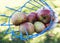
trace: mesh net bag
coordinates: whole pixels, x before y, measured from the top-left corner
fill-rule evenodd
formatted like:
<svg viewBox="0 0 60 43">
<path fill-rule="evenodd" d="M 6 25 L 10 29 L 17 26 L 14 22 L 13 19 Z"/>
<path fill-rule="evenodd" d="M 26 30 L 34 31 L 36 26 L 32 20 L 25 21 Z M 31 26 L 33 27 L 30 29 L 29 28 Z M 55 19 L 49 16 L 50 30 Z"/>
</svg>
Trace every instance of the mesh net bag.
<svg viewBox="0 0 60 43">
<path fill-rule="evenodd" d="M 12 34 L 12 38 L 20 38 L 22 40 L 26 40 L 37 37 L 38 36 L 40 36 L 48 30 L 49 30 L 56 26 L 56 25 L 58 21 L 58 16 L 52 8 L 43 0 L 28 0 L 25 4 L 18 9 L 17 10 L 13 9 L 15 8 L 5 7 L 11 10 L 15 10 L 14 11 L 10 16 L 2 15 L 0 15 L 1 16 L 9 18 L 8 23 L 8 24 L 3 23 L 1 24 L 0 25 L 1 26 L 8 26 L 8 28 L 5 33 L 8 34 Z M 29 36 L 27 31 L 26 30 L 26 34 L 25 37 L 22 33 L 22 32 L 12 30 L 11 27 L 12 26 L 14 25 L 10 23 L 10 20 L 13 15 L 14 14 L 18 12 L 23 12 L 27 14 L 31 12 L 34 12 L 38 10 L 39 8 L 43 8 L 42 9 L 46 8 L 50 10 L 51 12 L 50 16 L 55 18 L 53 22 L 52 18 L 51 17 L 50 25 L 43 30 L 42 32 L 30 35 Z M 9 31 L 11 32 L 8 32 Z"/>
</svg>

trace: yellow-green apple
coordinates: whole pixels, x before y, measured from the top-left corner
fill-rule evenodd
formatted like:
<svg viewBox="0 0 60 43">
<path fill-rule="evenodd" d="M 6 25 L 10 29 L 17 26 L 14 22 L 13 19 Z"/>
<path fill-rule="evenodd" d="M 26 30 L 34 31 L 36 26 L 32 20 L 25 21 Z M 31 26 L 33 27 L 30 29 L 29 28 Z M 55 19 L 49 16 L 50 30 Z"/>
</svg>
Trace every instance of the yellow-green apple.
<svg viewBox="0 0 60 43">
<path fill-rule="evenodd" d="M 19 25 L 27 20 L 27 15 L 26 17 L 25 13 L 20 12 L 15 14 L 14 14 L 11 19 L 12 20 L 12 24 L 15 25 Z"/>
<path fill-rule="evenodd" d="M 37 21 L 34 23 L 35 31 L 38 33 L 44 30 L 45 29 L 45 25 L 41 22 Z"/>
</svg>

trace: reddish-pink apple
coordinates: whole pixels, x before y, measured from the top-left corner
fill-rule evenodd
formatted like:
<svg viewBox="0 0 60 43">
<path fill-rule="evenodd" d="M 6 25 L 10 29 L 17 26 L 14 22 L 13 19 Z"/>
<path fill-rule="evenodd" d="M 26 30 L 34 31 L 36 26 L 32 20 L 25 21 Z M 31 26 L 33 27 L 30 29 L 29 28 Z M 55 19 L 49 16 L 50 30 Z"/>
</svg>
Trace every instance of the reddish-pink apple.
<svg viewBox="0 0 60 43">
<path fill-rule="evenodd" d="M 44 25 L 46 26 L 44 27 L 47 27 L 51 24 L 49 23 Z"/>
<path fill-rule="evenodd" d="M 44 23 L 49 23 L 51 19 L 50 13 L 51 15 L 51 13 L 49 9 L 41 9 L 40 11 L 39 9 L 37 13 L 39 14 L 37 14 L 38 20 L 42 21 Z"/>
<path fill-rule="evenodd" d="M 29 22 L 33 22 L 37 20 L 37 13 L 33 12 L 31 12 L 28 16 L 27 18 Z"/>
<path fill-rule="evenodd" d="M 22 32 L 25 36 L 27 31 L 28 34 L 33 34 L 34 32 L 34 25 L 32 23 L 28 22 L 21 24 L 20 27 L 20 32 Z"/>
</svg>

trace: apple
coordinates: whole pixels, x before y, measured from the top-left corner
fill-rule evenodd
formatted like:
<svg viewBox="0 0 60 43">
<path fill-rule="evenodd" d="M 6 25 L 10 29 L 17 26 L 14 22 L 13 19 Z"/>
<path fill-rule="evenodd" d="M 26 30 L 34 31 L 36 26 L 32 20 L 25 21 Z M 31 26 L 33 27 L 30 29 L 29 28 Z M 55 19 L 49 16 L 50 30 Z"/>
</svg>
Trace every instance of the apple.
<svg viewBox="0 0 60 43">
<path fill-rule="evenodd" d="M 60 23 L 60 20 L 57 22 Z"/>
<path fill-rule="evenodd" d="M 43 8 L 45 9 L 40 9 L 37 11 L 38 15 L 37 13 L 38 20 L 43 22 L 44 23 L 49 23 L 51 19 L 50 13 L 51 13 L 49 9 L 47 9 Z"/>
<path fill-rule="evenodd" d="M 35 31 L 38 33 L 44 30 L 45 29 L 45 25 L 41 22 L 37 21 L 34 23 Z"/>
<path fill-rule="evenodd" d="M 45 24 L 45 27 L 47 27 L 51 24 L 49 23 Z"/>
<path fill-rule="evenodd" d="M 28 22 L 32 22 L 32 23 L 37 20 L 37 13 L 33 12 L 32 12 L 28 15 L 27 20 L 28 18 Z"/>
<path fill-rule="evenodd" d="M 15 14 L 14 14 L 11 19 L 13 25 L 19 25 L 27 20 L 27 15 L 26 17 L 25 13 L 20 12 Z"/>
<path fill-rule="evenodd" d="M 33 24 L 29 22 L 24 22 L 26 23 L 21 24 L 19 29 L 21 33 L 22 32 L 25 36 L 26 34 L 26 30 L 29 35 L 34 33 L 34 25 Z"/>
</svg>

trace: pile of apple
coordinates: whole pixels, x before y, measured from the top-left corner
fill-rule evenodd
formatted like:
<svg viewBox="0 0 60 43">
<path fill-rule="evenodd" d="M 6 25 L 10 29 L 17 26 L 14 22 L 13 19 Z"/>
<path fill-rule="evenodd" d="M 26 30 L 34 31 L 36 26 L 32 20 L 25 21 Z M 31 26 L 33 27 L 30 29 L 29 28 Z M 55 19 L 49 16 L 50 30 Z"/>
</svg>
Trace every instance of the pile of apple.
<svg viewBox="0 0 60 43">
<path fill-rule="evenodd" d="M 39 33 L 44 30 L 48 25 L 49 27 L 49 25 L 51 18 L 50 14 L 51 14 L 50 10 L 45 8 L 43 9 L 38 9 L 38 10 L 34 12 L 30 12 L 27 17 L 26 14 L 21 12 L 18 13 L 13 15 L 11 19 L 13 24 L 13 25 L 18 26 L 19 26 L 19 31 L 23 33 L 25 36 L 26 34 L 26 32 L 30 35 L 34 33 L 34 32 Z"/>
</svg>

